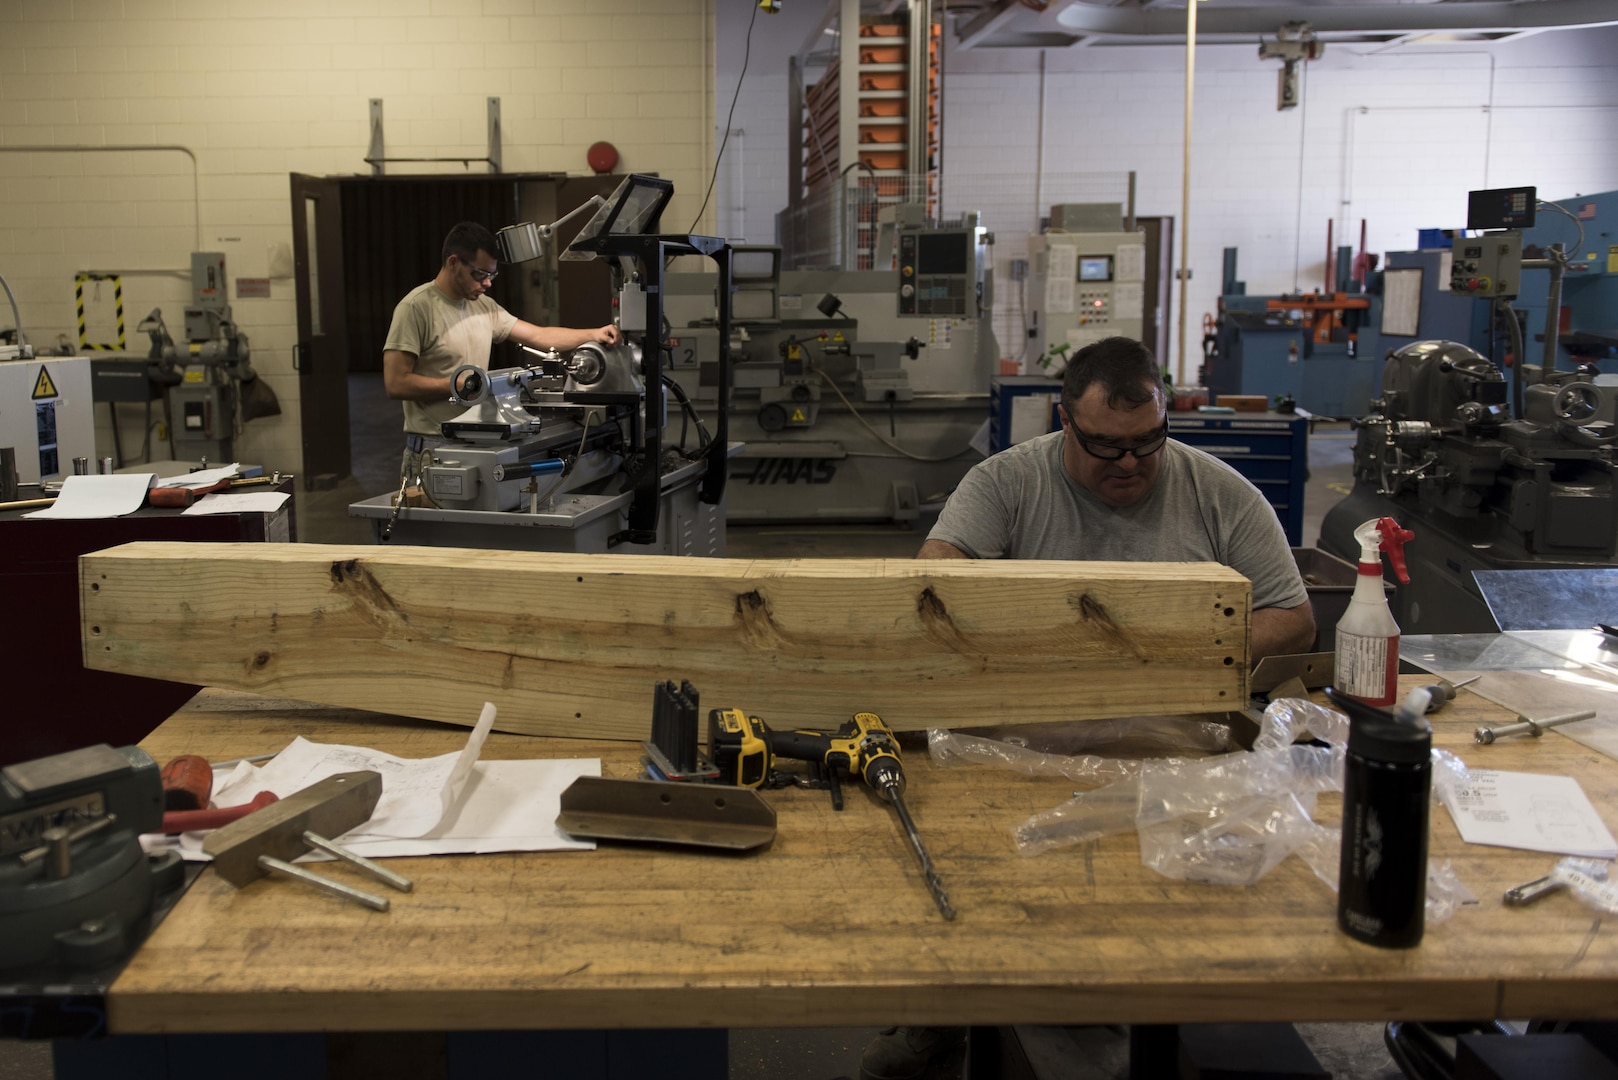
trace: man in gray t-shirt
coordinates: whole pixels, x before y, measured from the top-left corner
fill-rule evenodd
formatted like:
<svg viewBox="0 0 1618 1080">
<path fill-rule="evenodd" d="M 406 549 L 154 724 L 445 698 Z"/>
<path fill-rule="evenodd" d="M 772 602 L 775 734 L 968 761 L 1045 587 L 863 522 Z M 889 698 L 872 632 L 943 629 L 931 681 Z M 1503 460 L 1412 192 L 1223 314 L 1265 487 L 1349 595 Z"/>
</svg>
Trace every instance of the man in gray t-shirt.
<svg viewBox="0 0 1618 1080">
<path fill-rule="evenodd" d="M 509 339 L 539 349 L 571 350 L 590 341 L 616 345 L 621 335 L 613 323 L 592 330 L 532 325 L 512 315 L 486 294 L 499 272 L 494 234 L 475 222 L 463 222 L 452 227 L 441 248 L 441 266 L 435 278 L 411 291 L 396 307 L 383 350 L 384 382 L 387 397 L 403 401 L 407 449 L 401 466 L 405 480 L 419 474 L 426 452 L 442 442 L 440 425 L 465 410 L 451 402 L 451 378 L 459 366 L 470 364 L 487 369 L 491 346 Z"/>
<path fill-rule="evenodd" d="M 1132 339 L 1113 337 L 1078 350 L 1068 366 L 1062 391 L 1061 430 L 1021 443 L 974 466 L 953 493 L 917 557 L 1047 559 L 1169 562 L 1216 561 L 1236 569 L 1253 582 L 1252 657 L 1304 651 L 1314 640 L 1315 626 L 1306 592 L 1278 518 L 1256 488 L 1227 465 L 1201 451 L 1167 438 L 1166 400 L 1160 376 L 1149 350 Z"/>
</svg>

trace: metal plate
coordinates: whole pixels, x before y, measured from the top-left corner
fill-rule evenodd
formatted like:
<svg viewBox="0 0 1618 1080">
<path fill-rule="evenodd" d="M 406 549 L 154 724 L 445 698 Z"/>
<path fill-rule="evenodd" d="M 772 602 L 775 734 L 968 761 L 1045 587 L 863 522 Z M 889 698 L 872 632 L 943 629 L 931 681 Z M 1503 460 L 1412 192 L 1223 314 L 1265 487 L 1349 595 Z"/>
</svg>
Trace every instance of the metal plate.
<svg viewBox="0 0 1618 1080">
<path fill-rule="evenodd" d="M 1583 629 L 1602 623 L 1618 623 L 1618 568 L 1593 569 L 1485 570 L 1473 571 L 1474 580 L 1501 631 Z"/>
<path fill-rule="evenodd" d="M 1267 693 L 1292 678 L 1298 678 L 1307 689 L 1317 689 L 1328 685 L 1334 680 L 1335 660 L 1333 652 L 1267 656 L 1256 665 L 1250 680 L 1250 692 L 1254 694 Z"/>
<path fill-rule="evenodd" d="M 753 790 L 728 786 L 590 777 L 579 777 L 562 793 L 557 826 L 573 836 L 693 845 L 739 851 L 755 849 L 770 844 L 776 833 L 776 812 Z"/>
</svg>

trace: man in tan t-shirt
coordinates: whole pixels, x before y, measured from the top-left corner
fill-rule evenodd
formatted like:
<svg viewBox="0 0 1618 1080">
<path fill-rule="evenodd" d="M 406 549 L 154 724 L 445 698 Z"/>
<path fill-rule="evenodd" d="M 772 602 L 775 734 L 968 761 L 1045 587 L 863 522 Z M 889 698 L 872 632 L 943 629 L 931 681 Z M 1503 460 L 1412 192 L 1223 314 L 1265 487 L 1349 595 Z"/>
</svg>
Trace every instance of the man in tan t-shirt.
<svg viewBox="0 0 1618 1080">
<path fill-rule="evenodd" d="M 404 480 L 414 479 L 420 472 L 425 452 L 443 442 L 440 425 L 464 410 L 451 401 L 451 375 L 465 363 L 487 369 L 491 346 L 509 339 L 536 348 L 566 351 L 591 341 L 614 345 L 621 339 L 617 326 L 610 324 L 592 330 L 537 326 L 514 317 L 486 294 L 498 272 L 495 237 L 483 225 L 464 221 L 451 229 L 442 246 L 442 266 L 433 280 L 409 292 L 396 307 L 384 347 L 384 384 L 388 397 L 403 402 L 407 445 L 402 466 Z"/>
</svg>

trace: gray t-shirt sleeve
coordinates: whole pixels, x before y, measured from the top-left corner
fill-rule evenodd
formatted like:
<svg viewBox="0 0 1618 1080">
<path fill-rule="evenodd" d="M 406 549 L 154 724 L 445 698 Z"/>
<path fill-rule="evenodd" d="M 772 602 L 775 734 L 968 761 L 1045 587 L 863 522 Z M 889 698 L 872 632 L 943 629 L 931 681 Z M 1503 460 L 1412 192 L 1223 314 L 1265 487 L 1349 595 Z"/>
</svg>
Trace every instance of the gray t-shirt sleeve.
<svg viewBox="0 0 1618 1080">
<path fill-rule="evenodd" d="M 1253 582 L 1252 605 L 1254 610 L 1271 607 L 1292 608 L 1308 602 L 1308 596 L 1284 530 L 1273 508 L 1257 490 L 1243 481 L 1243 497 L 1228 521 L 1220 522 L 1220 534 L 1225 547 L 1223 561 Z"/>
<path fill-rule="evenodd" d="M 494 310 L 491 314 L 491 340 L 495 343 L 500 343 L 508 340 L 511 331 L 518 319 L 490 297 L 489 301 Z"/>
<path fill-rule="evenodd" d="M 1002 484 L 995 476 L 991 458 L 974 466 L 963 478 L 948 499 L 927 539 L 948 543 L 972 558 L 991 559 L 1003 557 L 1010 548 L 1015 511 L 1006 498 Z"/>
<path fill-rule="evenodd" d="M 396 305 L 384 345 L 384 351 L 399 351 L 420 357 L 432 336 L 430 314 L 425 305 L 419 302 L 414 292 L 405 297 Z"/>
</svg>

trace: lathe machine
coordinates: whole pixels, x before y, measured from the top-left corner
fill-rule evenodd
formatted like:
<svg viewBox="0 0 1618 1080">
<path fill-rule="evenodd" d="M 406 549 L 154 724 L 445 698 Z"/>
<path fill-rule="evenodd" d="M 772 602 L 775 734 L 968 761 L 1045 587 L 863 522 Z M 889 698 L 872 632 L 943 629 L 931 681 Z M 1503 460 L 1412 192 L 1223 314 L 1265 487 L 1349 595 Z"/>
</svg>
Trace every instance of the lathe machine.
<svg viewBox="0 0 1618 1080">
<path fill-rule="evenodd" d="M 1405 550 L 1412 581 L 1395 592 L 1394 616 L 1405 633 L 1494 633 L 1496 626 L 1471 574 L 1475 570 L 1609 567 L 1618 563 L 1618 496 L 1613 479 L 1618 468 L 1618 376 L 1599 374 L 1592 368 L 1556 372 L 1524 389 L 1524 416 L 1511 419 L 1508 384 L 1500 369 L 1470 348 L 1453 342 L 1419 342 L 1389 356 L 1375 413 L 1360 424 L 1354 455 L 1355 487 L 1324 519 L 1318 547 L 1351 562 L 1359 556 L 1352 529 L 1367 520 L 1390 515 L 1417 534 Z"/>
<path fill-rule="evenodd" d="M 1532 365 L 1512 302 L 1519 294 L 1524 270 L 1549 269 L 1551 282 L 1545 310 L 1557 311 L 1567 254 L 1556 244 L 1534 258 L 1524 258 L 1523 231 L 1535 224 L 1534 188 L 1472 192 L 1467 227 L 1481 233 L 1455 241 L 1448 291 L 1493 301 L 1513 337 L 1511 381 L 1495 364 L 1464 344 L 1447 341 L 1414 342 L 1388 355 L 1373 415 L 1361 422 L 1354 455 L 1355 487 L 1323 520 L 1319 548 L 1353 562 L 1359 555 L 1352 531 L 1366 520 L 1391 515 L 1417 535 L 1406 549 L 1411 581 L 1395 591 L 1394 616 L 1406 633 L 1484 633 L 1498 630 L 1472 574 L 1478 570 L 1605 568 L 1618 562 L 1618 500 L 1613 479 L 1618 468 L 1618 376 L 1600 373 L 1592 363 L 1558 371 L 1555 323 L 1550 319 L 1537 366 Z"/>
<path fill-rule="evenodd" d="M 946 495 L 980 456 L 969 445 L 988 414 L 988 388 L 999 356 L 991 325 L 992 283 L 984 231 L 972 215 L 948 226 L 906 225 L 894 228 L 894 270 L 782 270 L 779 247 L 739 246 L 735 250 L 734 318 L 727 332 L 715 320 L 717 289 L 712 273 L 672 273 L 666 283 L 672 375 L 704 417 L 713 418 L 728 398 L 744 447 L 732 465 L 728 512 L 731 521 L 915 521 L 922 503 Z M 734 360 L 727 386 L 717 362 L 723 346 Z"/>
</svg>

